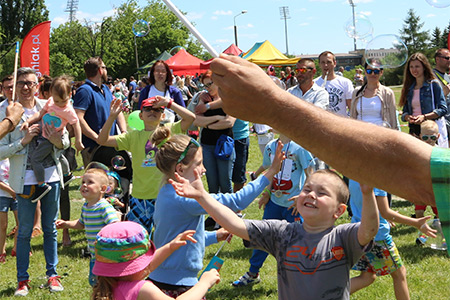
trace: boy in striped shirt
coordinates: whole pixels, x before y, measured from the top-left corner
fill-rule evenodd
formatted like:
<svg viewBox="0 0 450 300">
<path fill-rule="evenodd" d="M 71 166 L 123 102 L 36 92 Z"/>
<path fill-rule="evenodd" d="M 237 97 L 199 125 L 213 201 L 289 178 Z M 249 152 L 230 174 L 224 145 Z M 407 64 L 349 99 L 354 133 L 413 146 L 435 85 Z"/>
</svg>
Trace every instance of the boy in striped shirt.
<svg viewBox="0 0 450 300">
<path fill-rule="evenodd" d="M 105 171 L 100 169 L 88 169 L 82 177 L 82 184 L 80 188 L 80 194 L 84 197 L 85 202 L 82 208 L 80 219 L 71 221 L 57 220 L 55 223 L 57 229 L 63 229 L 67 228 L 74 229 L 84 229 L 87 239 L 91 255 L 89 281 L 92 287 L 96 282 L 96 277 L 92 274 L 92 270 L 95 260 L 95 243 L 97 233 L 106 225 L 119 221 L 115 209 L 104 197 L 105 193 L 108 189 L 109 181 L 108 177 Z"/>
</svg>

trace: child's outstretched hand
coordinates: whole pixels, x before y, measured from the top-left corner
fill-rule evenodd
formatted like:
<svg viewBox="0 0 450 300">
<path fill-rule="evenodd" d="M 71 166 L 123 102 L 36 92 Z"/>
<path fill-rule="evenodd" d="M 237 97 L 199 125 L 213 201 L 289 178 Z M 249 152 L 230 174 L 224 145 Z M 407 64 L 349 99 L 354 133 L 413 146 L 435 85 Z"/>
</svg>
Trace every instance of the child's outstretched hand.
<svg viewBox="0 0 450 300">
<path fill-rule="evenodd" d="M 20 130 L 22 131 L 23 130 L 27 130 L 29 126 L 29 124 L 26 120 L 24 123 L 22 123 Z"/>
<path fill-rule="evenodd" d="M 225 240 L 229 243 L 230 243 L 233 235 L 230 232 L 223 228 L 219 228 L 216 232 L 216 237 L 218 242 L 222 241 L 226 241 Z"/>
<path fill-rule="evenodd" d="M 195 180 L 192 182 L 181 176 L 175 171 L 175 175 L 176 181 L 169 178 L 169 183 L 173 186 L 175 190 L 178 195 L 183 197 L 192 198 L 198 200 L 202 195 L 205 191 L 201 177 L 198 171 L 194 169 Z"/>
<path fill-rule="evenodd" d="M 373 191 L 373 187 L 369 186 L 370 185 L 362 184 L 360 182 L 360 187 L 362 194 L 368 194 L 372 192 Z"/>
<path fill-rule="evenodd" d="M 291 210 L 292 208 L 292 212 L 291 215 L 298 215 L 299 213 L 297 209 L 297 201 L 299 196 L 298 195 L 293 197 L 292 197 L 288 199 L 288 201 L 292 201 L 293 202 L 288 208 L 288 210 Z"/>
<path fill-rule="evenodd" d="M 120 113 L 122 110 L 122 102 L 121 100 L 116 98 L 116 99 L 113 100 L 110 105 L 110 115 L 115 116 L 117 117 Z"/>
<path fill-rule="evenodd" d="M 437 230 L 431 228 L 427 223 L 427 221 L 432 217 L 430 216 L 424 216 L 426 217 L 418 218 L 417 221 L 417 226 L 416 226 L 420 231 L 428 236 L 433 237 L 433 238 L 436 237 Z"/>
<path fill-rule="evenodd" d="M 55 221 L 56 229 L 65 229 L 66 227 L 66 222 L 63 220 L 59 219 Z"/>
<path fill-rule="evenodd" d="M 203 282 L 209 286 L 209 288 L 213 286 L 214 284 L 218 284 L 220 281 L 220 275 L 217 269 L 211 269 L 211 270 L 204 272 L 201 277 L 199 281 L 199 282 Z"/>
<path fill-rule="evenodd" d="M 77 151 L 77 154 L 83 150 L 85 148 L 82 142 L 80 141 L 75 141 L 75 147 Z"/>
<path fill-rule="evenodd" d="M 187 241 L 190 241 L 194 243 L 198 243 L 197 242 L 193 237 L 194 233 L 195 235 L 195 230 L 187 230 L 177 235 L 170 243 L 170 247 L 171 251 L 174 251 L 187 244 Z"/>
<path fill-rule="evenodd" d="M 258 200 L 258 205 L 259 209 L 263 208 L 264 210 L 266 205 L 269 201 L 270 197 L 269 192 L 265 190 L 262 194 L 260 198 Z"/>
<path fill-rule="evenodd" d="M 282 150 L 283 146 L 284 146 L 282 142 L 278 140 L 277 145 L 277 146 L 272 164 L 265 174 L 265 176 L 271 181 L 273 177 L 273 176 L 279 172 L 281 168 L 282 162 L 285 158 L 285 154 Z"/>
</svg>

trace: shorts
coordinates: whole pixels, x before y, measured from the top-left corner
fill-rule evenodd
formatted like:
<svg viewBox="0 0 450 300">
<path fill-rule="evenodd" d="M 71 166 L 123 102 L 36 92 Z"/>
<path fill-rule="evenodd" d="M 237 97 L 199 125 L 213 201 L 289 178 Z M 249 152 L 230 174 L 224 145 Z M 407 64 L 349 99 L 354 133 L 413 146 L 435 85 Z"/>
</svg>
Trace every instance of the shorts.
<svg viewBox="0 0 450 300">
<path fill-rule="evenodd" d="M 395 245 L 393 241 L 388 242 L 388 240 L 382 240 L 380 241 L 375 241 L 372 249 L 364 255 L 361 258 L 353 267 L 352 270 L 362 271 L 366 271 L 371 273 L 375 273 L 377 276 L 381 276 L 388 275 L 394 272 L 403 266 L 403 262 Z"/>
<path fill-rule="evenodd" d="M 246 174 L 246 165 L 248 160 L 249 140 L 248 136 L 247 138 L 236 140 L 234 142 L 235 151 L 236 155 L 233 167 L 232 180 L 233 183 L 238 183 L 242 184 L 247 181 Z"/>
<path fill-rule="evenodd" d="M 0 212 L 8 212 L 8 210 L 15 211 L 17 211 L 18 201 L 13 199 L 14 198 L 4 196 L 0 196 Z"/>
</svg>

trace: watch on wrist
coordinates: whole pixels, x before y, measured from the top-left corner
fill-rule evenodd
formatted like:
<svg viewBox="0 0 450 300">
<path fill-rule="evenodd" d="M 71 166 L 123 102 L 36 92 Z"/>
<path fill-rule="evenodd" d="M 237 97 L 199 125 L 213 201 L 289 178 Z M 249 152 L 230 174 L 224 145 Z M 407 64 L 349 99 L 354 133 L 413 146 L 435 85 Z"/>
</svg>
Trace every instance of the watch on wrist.
<svg viewBox="0 0 450 300">
<path fill-rule="evenodd" d="M 205 104 L 206 110 L 210 110 L 210 103 L 207 103 Z"/>
</svg>

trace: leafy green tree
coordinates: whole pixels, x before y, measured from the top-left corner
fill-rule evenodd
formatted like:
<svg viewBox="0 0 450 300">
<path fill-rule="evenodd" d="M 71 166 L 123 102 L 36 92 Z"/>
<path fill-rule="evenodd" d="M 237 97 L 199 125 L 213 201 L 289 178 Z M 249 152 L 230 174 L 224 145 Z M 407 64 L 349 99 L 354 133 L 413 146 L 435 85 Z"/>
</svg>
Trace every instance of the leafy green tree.
<svg viewBox="0 0 450 300">
<path fill-rule="evenodd" d="M 428 45 L 429 36 L 428 31 L 421 31 L 424 24 L 423 22 L 420 22 L 420 17 L 416 15 L 413 9 L 410 9 L 407 14 L 403 27 L 400 31 L 401 37 L 404 42 L 408 48 L 409 53 L 412 54 L 418 52 L 426 52 Z"/>
<path fill-rule="evenodd" d="M 0 26 L 4 35 L 3 42 L 14 42 L 15 39 L 22 39 L 35 25 L 48 20 L 49 11 L 46 8 L 44 0 L 2 0 L 0 3 Z"/>
</svg>

